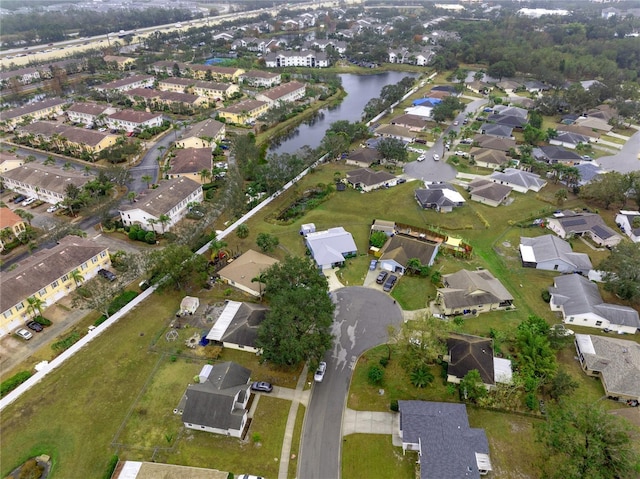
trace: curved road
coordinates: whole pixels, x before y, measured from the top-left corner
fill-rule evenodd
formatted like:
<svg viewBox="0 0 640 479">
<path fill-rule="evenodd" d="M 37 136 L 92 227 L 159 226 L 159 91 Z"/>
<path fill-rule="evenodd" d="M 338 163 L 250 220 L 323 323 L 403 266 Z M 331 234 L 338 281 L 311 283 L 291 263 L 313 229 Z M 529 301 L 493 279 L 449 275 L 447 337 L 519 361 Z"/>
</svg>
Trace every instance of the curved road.
<svg viewBox="0 0 640 479">
<path fill-rule="evenodd" d="M 396 326 L 402 323 L 402 311 L 390 296 L 375 289 L 363 287 L 349 287 L 336 290 L 332 296 L 336 305 L 333 332 L 335 338 L 333 350 L 326 355 L 327 369 L 323 383 L 314 383 L 311 396 L 305 416 L 302 434 L 297 477 L 308 479 L 339 479 L 341 472 L 341 454 L 343 414 L 345 407 L 352 374 L 359 356 L 368 349 L 388 341 L 387 325 L 392 324 Z"/>
<path fill-rule="evenodd" d="M 623 173 L 627 173 L 640 170 L 640 131 L 638 131 L 627 141 L 620 151 L 614 155 L 598 158 L 597 161 L 601 166 L 608 170 Z"/>
</svg>

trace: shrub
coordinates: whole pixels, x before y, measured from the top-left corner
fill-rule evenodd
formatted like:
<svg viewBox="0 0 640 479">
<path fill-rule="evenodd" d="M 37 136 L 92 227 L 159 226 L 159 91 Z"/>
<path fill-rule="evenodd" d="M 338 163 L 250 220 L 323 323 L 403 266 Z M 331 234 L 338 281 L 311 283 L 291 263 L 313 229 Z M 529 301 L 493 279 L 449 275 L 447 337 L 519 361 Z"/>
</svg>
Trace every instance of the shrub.
<svg viewBox="0 0 640 479">
<path fill-rule="evenodd" d="M 73 332 L 63 339 L 52 344 L 51 346 L 54 351 L 61 352 L 67 349 L 80 339 L 80 332 Z"/>
<path fill-rule="evenodd" d="M 394 412 L 398 412 L 399 411 L 399 407 L 398 400 L 395 400 L 395 399 L 390 402 L 390 410 Z"/>
<path fill-rule="evenodd" d="M 542 298 L 544 302 L 549 303 L 550 303 L 551 297 L 551 295 L 549 291 L 545 289 L 546 290 L 542 290 L 541 295 Z"/>
<path fill-rule="evenodd" d="M 146 231 L 142 229 L 138 229 L 136 232 L 136 240 L 141 241 L 145 241 L 145 238 L 147 233 Z"/>
<path fill-rule="evenodd" d="M 170 358 L 170 362 L 174 363 L 175 362 L 177 361 L 177 356 L 175 355 L 171 355 Z"/>
<path fill-rule="evenodd" d="M 156 236 L 155 232 L 151 231 L 150 231 L 145 234 L 144 241 L 149 244 L 155 244 L 156 242 Z"/>
<path fill-rule="evenodd" d="M 0 383 L 0 397 L 5 395 L 29 379 L 33 374 L 29 371 L 22 371 Z"/>
<path fill-rule="evenodd" d="M 95 321 L 94 321 L 93 325 L 97 327 L 98 326 L 104 322 L 108 318 L 104 315 L 102 315 Z"/>
<path fill-rule="evenodd" d="M 39 315 L 34 318 L 34 321 L 46 327 L 46 326 L 50 326 L 52 323 L 50 320 L 40 315 Z"/>
<path fill-rule="evenodd" d="M 116 467 L 119 461 L 119 460 L 118 456 L 114 454 L 110 459 L 108 463 L 107 467 L 103 476 L 103 479 L 109 479 L 111 478 Z"/>
<path fill-rule="evenodd" d="M 528 393 L 525 397 L 525 403 L 528 409 L 532 410 L 533 411 L 536 407 L 536 398 L 534 393 Z"/>
<path fill-rule="evenodd" d="M 109 316 L 114 314 L 131 301 L 139 294 L 134 291 L 125 291 L 114 299 L 109 306 L 107 311 Z"/>
<path fill-rule="evenodd" d="M 371 384 L 376 385 L 380 385 L 384 377 L 384 370 L 377 365 L 371 365 L 368 371 L 368 379 Z"/>
<path fill-rule="evenodd" d="M 389 362 L 389 358 L 385 357 L 382 357 L 379 361 L 380 365 L 381 365 L 386 368 Z"/>
</svg>

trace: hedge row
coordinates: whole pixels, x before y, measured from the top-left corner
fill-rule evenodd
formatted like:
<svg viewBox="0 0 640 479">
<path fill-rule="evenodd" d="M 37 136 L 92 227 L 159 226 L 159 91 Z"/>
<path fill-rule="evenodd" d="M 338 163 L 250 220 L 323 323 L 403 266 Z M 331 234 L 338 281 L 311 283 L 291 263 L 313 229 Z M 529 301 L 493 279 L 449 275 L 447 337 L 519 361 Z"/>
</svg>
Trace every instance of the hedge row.
<svg viewBox="0 0 640 479">
<path fill-rule="evenodd" d="M 24 382 L 29 379 L 33 374 L 29 371 L 22 371 L 0 383 L 0 397 L 4 396 Z"/>
</svg>

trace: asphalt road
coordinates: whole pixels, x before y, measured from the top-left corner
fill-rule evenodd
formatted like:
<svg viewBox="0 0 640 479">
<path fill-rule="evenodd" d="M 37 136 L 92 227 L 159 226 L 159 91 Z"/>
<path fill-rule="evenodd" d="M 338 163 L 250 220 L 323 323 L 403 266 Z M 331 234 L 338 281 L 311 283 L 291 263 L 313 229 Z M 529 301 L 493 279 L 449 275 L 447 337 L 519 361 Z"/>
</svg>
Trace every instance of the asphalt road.
<svg viewBox="0 0 640 479">
<path fill-rule="evenodd" d="M 307 410 L 301 440 L 300 459 L 297 477 L 308 479 L 340 479 L 341 464 L 342 421 L 352 374 L 359 356 L 368 349 L 388 341 L 388 333 L 387 328 L 388 324 L 399 325 L 402 321 L 402 311 L 390 296 L 374 289 L 362 287 L 349 287 L 334 291 L 333 296 L 336 306 L 333 332 L 335 338 L 333 350 L 326 354 L 327 370 L 322 383 L 314 383 L 309 404 Z"/>
<path fill-rule="evenodd" d="M 597 161 L 604 169 L 611 171 L 616 171 L 622 173 L 626 173 L 640 170 L 640 131 L 638 131 L 627 141 L 620 151 L 614 155 L 598 158 Z"/>
</svg>

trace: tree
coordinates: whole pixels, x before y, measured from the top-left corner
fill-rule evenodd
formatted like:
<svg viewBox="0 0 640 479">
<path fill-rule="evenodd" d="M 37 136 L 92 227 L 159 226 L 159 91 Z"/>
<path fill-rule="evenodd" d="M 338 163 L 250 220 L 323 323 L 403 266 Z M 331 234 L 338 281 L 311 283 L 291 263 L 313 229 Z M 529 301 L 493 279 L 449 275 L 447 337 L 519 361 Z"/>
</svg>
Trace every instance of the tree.
<svg viewBox="0 0 640 479">
<path fill-rule="evenodd" d="M 388 239 L 388 236 L 382 231 L 374 231 L 371 235 L 369 241 L 371 245 L 375 247 L 380 248 L 385 244 Z"/>
<path fill-rule="evenodd" d="M 171 222 L 171 218 L 167 215 L 166 214 L 162 214 L 158 217 L 157 221 L 161 224 L 162 230 L 162 234 L 164 234 L 165 230 L 167 224 Z"/>
<path fill-rule="evenodd" d="M 623 299 L 632 301 L 637 304 L 640 303 L 640 243 L 625 242 L 623 241 L 613 248 L 611 253 L 598 267 L 599 270 L 604 271 L 603 278 L 605 289 L 613 292 Z"/>
<path fill-rule="evenodd" d="M 568 194 L 567 190 L 563 188 L 561 188 L 556 192 L 554 196 L 555 196 L 556 202 L 558 206 L 561 206 L 567 198 Z"/>
<path fill-rule="evenodd" d="M 210 169 L 204 168 L 206 169 L 203 169 L 199 172 L 202 183 L 207 183 L 212 177 L 212 173 Z"/>
<path fill-rule="evenodd" d="M 47 304 L 40 298 L 35 296 L 27 297 L 27 313 L 32 315 L 34 317 L 43 315 L 42 314 L 43 307 Z"/>
<path fill-rule="evenodd" d="M 29 212 L 22 209 L 16 209 L 14 212 L 22 219 L 28 223 L 31 227 L 31 221 L 33 220 L 34 216 L 33 214 Z"/>
<path fill-rule="evenodd" d="M 421 366 L 429 366 L 435 364 L 439 356 L 446 354 L 447 350 L 446 345 L 446 339 L 449 333 L 450 327 L 449 323 L 434 317 L 424 315 L 413 320 L 403 324 L 401 332 L 398 339 L 398 343 L 402 352 L 401 361 L 403 367 L 406 371 L 410 372 Z"/>
<path fill-rule="evenodd" d="M 483 382 L 479 372 L 476 368 L 468 372 L 462 379 L 459 384 L 460 400 L 476 403 L 480 399 L 486 396 L 488 393 L 487 389 Z"/>
<path fill-rule="evenodd" d="M 249 233 L 249 226 L 244 223 L 243 223 L 239 225 L 238 226 L 236 230 L 236 234 L 240 239 L 244 239 L 248 237 Z"/>
<path fill-rule="evenodd" d="M 570 394 L 579 387 L 579 383 L 575 381 L 571 375 L 562 370 L 559 370 L 550 382 L 549 385 L 549 394 L 552 399 L 558 400 L 562 397 Z"/>
<path fill-rule="evenodd" d="M 265 292 L 270 304 L 270 310 L 258 328 L 257 346 L 262 349 L 264 358 L 273 363 L 283 365 L 294 365 L 304 361 L 310 360 L 313 366 L 319 362 L 332 344 L 331 326 L 333 319 L 334 305 L 328 294 L 328 283 L 325 276 L 319 274 L 316 266 L 310 259 L 297 257 L 287 257 L 284 261 L 275 264 L 265 271 Z"/>
<path fill-rule="evenodd" d="M 188 246 L 172 243 L 161 250 L 155 250 L 149 255 L 149 259 L 146 265 L 146 269 L 149 276 L 153 281 L 157 282 L 160 288 L 172 286 L 176 289 L 182 289 L 188 281 L 194 279 L 199 280 L 199 283 L 204 284 L 208 278 L 207 271 L 207 260 L 201 255 L 194 255 Z"/>
<path fill-rule="evenodd" d="M 640 464 L 630 436 L 629 426 L 620 418 L 610 414 L 599 404 L 578 403 L 571 401 L 556 407 L 550 406 L 547 411 L 547 420 L 539 425 L 538 438 L 544 445 L 546 452 L 544 461 L 541 465 L 542 477 L 548 479 L 581 479 L 585 478 L 614 479 L 632 477 Z"/>
<path fill-rule="evenodd" d="M 269 252 L 279 245 L 279 239 L 274 235 L 266 233 L 260 233 L 257 235 L 256 242 L 257 246 L 260 247 L 263 252 Z"/>
<path fill-rule="evenodd" d="M 384 370 L 379 366 L 375 364 L 370 366 L 368 371 L 367 376 L 369 382 L 374 385 L 379 385 L 382 383 L 384 376 Z"/>
<path fill-rule="evenodd" d="M 127 193 L 127 199 L 132 203 L 134 203 L 135 199 L 137 195 L 135 191 L 131 191 Z"/>
<path fill-rule="evenodd" d="M 432 383 L 434 379 L 434 375 L 431 373 L 426 365 L 419 365 L 411 371 L 410 376 L 411 383 L 418 388 L 423 388 Z"/>
<path fill-rule="evenodd" d="M 584 199 L 598 202 L 604 204 L 605 209 L 609 209 L 612 204 L 619 203 L 626 203 L 627 183 L 623 174 L 613 171 L 599 176 L 580 189 L 580 197 Z"/>
<path fill-rule="evenodd" d="M 501 60 L 490 65 L 487 70 L 488 75 L 494 78 L 499 78 L 501 81 L 503 77 L 511 77 L 515 75 L 515 68 L 514 64 L 510 61 L 506 60 Z"/>
<path fill-rule="evenodd" d="M 143 175 L 141 178 L 142 181 L 147 184 L 147 188 L 151 188 L 150 187 L 153 181 L 153 179 L 151 175 Z"/>
<path fill-rule="evenodd" d="M 74 269 L 69 275 L 70 279 L 72 279 L 77 287 L 83 282 L 85 278 L 82 274 L 78 269 Z"/>
</svg>

